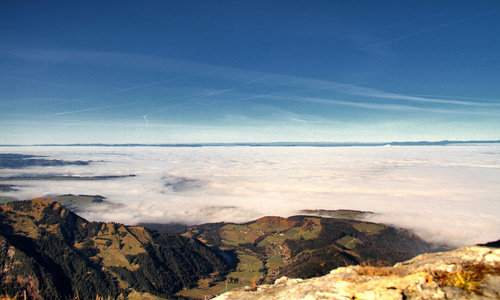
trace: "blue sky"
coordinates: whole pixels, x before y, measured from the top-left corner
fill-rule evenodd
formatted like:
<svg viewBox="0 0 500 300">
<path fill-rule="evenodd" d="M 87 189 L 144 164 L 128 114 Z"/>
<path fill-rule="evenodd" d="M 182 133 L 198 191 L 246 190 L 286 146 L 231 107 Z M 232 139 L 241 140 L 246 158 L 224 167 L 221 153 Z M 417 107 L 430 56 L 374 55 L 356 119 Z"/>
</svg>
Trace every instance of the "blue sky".
<svg viewBox="0 0 500 300">
<path fill-rule="evenodd" d="M 201 1 L 3 1 L 0 7 L 0 144 L 75 143 L 192 143 L 215 142 L 366 142 L 460 140 L 500 140 L 500 2 L 492 1 Z"/>
</svg>

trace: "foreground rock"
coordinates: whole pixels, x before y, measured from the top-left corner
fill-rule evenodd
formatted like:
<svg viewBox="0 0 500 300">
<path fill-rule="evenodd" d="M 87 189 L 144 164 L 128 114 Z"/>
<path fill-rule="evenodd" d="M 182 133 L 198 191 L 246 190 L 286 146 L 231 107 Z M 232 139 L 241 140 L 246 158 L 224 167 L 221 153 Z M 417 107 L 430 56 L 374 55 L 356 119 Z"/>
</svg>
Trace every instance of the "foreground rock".
<svg viewBox="0 0 500 300">
<path fill-rule="evenodd" d="M 256 287 L 249 287 L 244 290 L 236 290 L 223 294 L 215 299 L 221 300 L 228 299 L 354 299 L 500 299 L 500 249 L 488 247 L 474 246 L 447 252 L 420 255 L 411 260 L 388 267 L 354 266 L 339 268 L 324 276 L 306 280 L 283 277 L 277 280 L 274 285 L 264 285 Z"/>
</svg>

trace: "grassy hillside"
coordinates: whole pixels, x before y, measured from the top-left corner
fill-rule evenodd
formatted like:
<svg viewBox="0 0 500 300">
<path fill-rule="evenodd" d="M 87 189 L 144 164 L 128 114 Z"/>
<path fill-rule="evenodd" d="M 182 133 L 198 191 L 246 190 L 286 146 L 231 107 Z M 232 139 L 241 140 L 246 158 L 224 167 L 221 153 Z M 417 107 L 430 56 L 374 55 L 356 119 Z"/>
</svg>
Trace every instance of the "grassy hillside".
<svg viewBox="0 0 500 300">
<path fill-rule="evenodd" d="M 115 299 L 124 299 L 134 295 L 153 295 L 167 299 L 176 298 L 175 293 L 185 288 L 192 288 L 200 279 L 207 278 L 220 281 L 227 269 L 223 260 L 201 242 L 174 234 L 161 233 L 141 227 L 131 227 L 113 223 L 88 222 L 73 213 L 57 202 L 41 199 L 35 199 L 28 201 L 16 201 L 0 206 L 0 279 L 2 283 L 0 287 L 0 296 L 15 297 L 26 291 L 30 299 L 68 299 L 72 298 L 87 299 L 96 299 L 96 296 Z"/>
<path fill-rule="evenodd" d="M 364 212 L 352 211 L 321 212 L 322 215 L 333 215 L 341 218 L 325 218 L 312 215 L 312 210 L 309 215 L 285 218 L 277 217 L 265 217 L 252 222 L 242 224 L 226 223 L 205 224 L 191 227 L 182 235 L 192 237 L 225 251 L 228 257 L 233 263 L 225 282 L 199 282 L 198 288 L 181 291 L 180 295 L 198 298 L 239 287 L 256 285 L 262 283 L 272 283 L 276 279 L 283 276 L 306 278 L 323 275 L 338 267 L 365 263 L 386 265 L 409 259 L 421 253 L 432 251 L 430 245 L 410 233 L 384 225 L 354 220 L 353 219 Z"/>
</svg>

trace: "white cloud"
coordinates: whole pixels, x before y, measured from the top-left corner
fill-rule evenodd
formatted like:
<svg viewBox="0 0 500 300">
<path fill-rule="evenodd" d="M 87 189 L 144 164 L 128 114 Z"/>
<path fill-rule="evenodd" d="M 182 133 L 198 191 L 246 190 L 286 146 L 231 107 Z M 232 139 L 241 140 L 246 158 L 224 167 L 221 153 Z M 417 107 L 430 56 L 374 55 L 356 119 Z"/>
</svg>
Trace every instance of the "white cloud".
<svg viewBox="0 0 500 300">
<path fill-rule="evenodd" d="M 99 181 L 37 181 L 13 182 L 21 186 L 19 191 L 4 194 L 25 199 L 50 194 L 99 194 L 122 206 L 96 208 L 81 214 L 91 220 L 113 221 L 131 224 L 141 222 L 183 222 L 191 224 L 205 222 L 228 221 L 244 222 L 265 215 L 292 215 L 303 209 L 356 209 L 376 212 L 371 220 L 412 229 L 429 241 L 445 241 L 454 245 L 468 245 L 498 239 L 500 206 L 497 196 L 500 190 L 500 145 L 484 145 L 479 146 L 383 147 L 343 147 L 325 148 L 303 147 L 213 147 L 191 148 L 127 147 L 2 147 L 2 153 L 24 153 L 50 156 L 55 159 L 95 161 L 89 166 L 74 166 L 35 168 L 27 170 L 0 169 L 0 176 L 11 176 L 28 173 L 45 174 L 65 174 L 86 176 L 136 174 L 136 177 Z"/>
</svg>

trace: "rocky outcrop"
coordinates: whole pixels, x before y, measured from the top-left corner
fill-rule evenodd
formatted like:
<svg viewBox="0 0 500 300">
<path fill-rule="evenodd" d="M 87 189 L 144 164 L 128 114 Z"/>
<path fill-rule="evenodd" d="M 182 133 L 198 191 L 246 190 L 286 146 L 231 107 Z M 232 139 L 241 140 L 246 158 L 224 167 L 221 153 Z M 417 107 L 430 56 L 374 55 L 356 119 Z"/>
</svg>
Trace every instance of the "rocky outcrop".
<svg viewBox="0 0 500 300">
<path fill-rule="evenodd" d="M 352 266 L 335 269 L 330 274 L 320 277 L 305 280 L 283 277 L 275 281 L 274 285 L 265 285 L 230 291 L 214 299 L 222 300 L 237 299 L 241 300 L 250 299 L 384 299 L 500 299 L 500 249 L 490 247 L 474 246 L 459 249 L 452 251 L 420 255 L 408 261 L 396 264 L 392 267 Z"/>
</svg>

